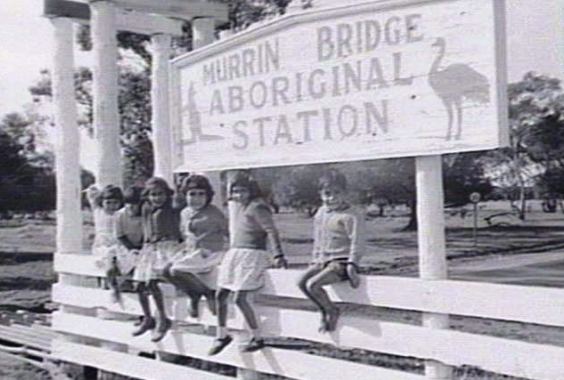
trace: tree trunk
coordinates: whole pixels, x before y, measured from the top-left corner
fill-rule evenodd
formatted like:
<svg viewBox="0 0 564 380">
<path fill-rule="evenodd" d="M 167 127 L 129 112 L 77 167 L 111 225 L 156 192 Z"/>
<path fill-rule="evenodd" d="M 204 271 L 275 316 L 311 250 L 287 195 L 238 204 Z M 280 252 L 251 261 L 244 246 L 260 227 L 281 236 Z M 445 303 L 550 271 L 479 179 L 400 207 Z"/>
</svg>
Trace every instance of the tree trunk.
<svg viewBox="0 0 564 380">
<path fill-rule="evenodd" d="M 410 208 L 410 219 L 408 223 L 402 230 L 403 231 L 416 231 L 418 226 L 416 201 L 415 196 L 410 202 L 409 206 Z"/>
</svg>

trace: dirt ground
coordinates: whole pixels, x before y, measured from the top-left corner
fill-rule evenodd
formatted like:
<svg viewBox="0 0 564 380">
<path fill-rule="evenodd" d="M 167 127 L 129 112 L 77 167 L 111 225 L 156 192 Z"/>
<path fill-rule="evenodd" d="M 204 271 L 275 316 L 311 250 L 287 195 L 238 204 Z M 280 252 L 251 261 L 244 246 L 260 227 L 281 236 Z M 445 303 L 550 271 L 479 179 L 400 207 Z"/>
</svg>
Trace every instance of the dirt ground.
<svg viewBox="0 0 564 380">
<path fill-rule="evenodd" d="M 511 214 L 506 202 L 489 202 L 479 209 L 477 246 L 474 241 L 472 212 L 449 211 L 445 214 L 447 247 L 450 277 L 463 280 L 559 287 L 564 286 L 564 280 L 560 274 L 564 266 L 564 213 L 547 214 L 542 212 L 538 203 L 531 203 L 531 211 L 523 223 Z M 0 221 L 0 313 L 12 313 L 22 309 L 47 314 L 53 306 L 50 302 L 50 286 L 57 279 L 52 267 L 52 253 L 55 249 L 55 223 L 51 221 L 26 220 L 22 221 Z M 408 222 L 405 209 L 388 210 L 384 217 L 375 217 L 367 220 L 368 240 L 368 251 L 362 266 L 366 274 L 417 276 L 417 232 L 401 230 Z M 454 329 L 554 345 L 564 346 L 564 332 L 554 328 L 498 321 L 493 325 L 490 321 L 452 316 L 451 324 Z M 291 266 L 299 267 L 308 263 L 312 242 L 312 220 L 303 215 L 287 212 L 275 215 Z M 43 379 L 44 375 L 0 355 L 0 379 Z M 386 320 L 399 320 L 417 324 L 420 314 L 373 308 L 366 310 L 352 310 Z M 475 369 L 458 369 L 457 377 L 467 379 L 513 379 L 484 373 Z M 88 221 L 85 226 L 85 247 L 92 241 L 92 224 Z M 497 225 L 489 226 L 484 218 L 498 214 L 489 220 Z"/>
</svg>

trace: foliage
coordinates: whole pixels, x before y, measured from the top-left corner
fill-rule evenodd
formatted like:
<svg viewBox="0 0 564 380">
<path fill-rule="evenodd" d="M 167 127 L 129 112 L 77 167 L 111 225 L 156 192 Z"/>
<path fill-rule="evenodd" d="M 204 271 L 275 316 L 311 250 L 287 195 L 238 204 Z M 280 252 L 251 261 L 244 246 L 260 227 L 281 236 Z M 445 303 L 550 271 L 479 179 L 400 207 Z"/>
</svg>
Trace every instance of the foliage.
<svg viewBox="0 0 564 380">
<path fill-rule="evenodd" d="M 38 154 L 35 149 L 35 137 L 28 127 L 32 124 L 22 114 L 7 114 L 0 123 L 0 166 L 0 211 L 15 210 L 35 211 L 53 209 L 55 204 L 55 183 L 53 171 L 53 156 L 48 154 Z"/>
<path fill-rule="evenodd" d="M 502 187 L 509 189 L 516 189 L 519 194 L 520 203 L 516 208 L 521 219 L 525 219 L 527 189 L 531 187 L 540 179 L 543 187 L 549 191 L 559 185 L 554 182 L 559 177 L 556 173 L 562 169 L 564 162 L 564 124 L 562 120 L 562 111 L 564 103 L 564 96 L 560 80 L 532 72 L 528 72 L 524 77 L 522 81 L 508 85 L 509 113 L 510 142 L 508 147 L 492 151 L 488 156 L 489 164 L 493 172 L 497 171 L 495 181 Z"/>
</svg>

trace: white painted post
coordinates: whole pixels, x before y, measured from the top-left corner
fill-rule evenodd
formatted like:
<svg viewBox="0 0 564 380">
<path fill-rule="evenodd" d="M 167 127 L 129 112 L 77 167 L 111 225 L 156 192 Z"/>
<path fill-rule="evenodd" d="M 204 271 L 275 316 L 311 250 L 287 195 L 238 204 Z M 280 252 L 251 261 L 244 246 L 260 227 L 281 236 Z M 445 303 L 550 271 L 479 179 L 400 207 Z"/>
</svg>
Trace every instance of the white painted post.
<svg viewBox="0 0 564 380">
<path fill-rule="evenodd" d="M 81 193 L 79 154 L 79 134 L 77 122 L 77 110 L 75 98 L 74 77 L 73 30 L 72 21 L 63 18 L 52 18 L 51 22 L 54 28 L 54 41 L 52 77 L 55 122 L 57 126 L 57 132 L 55 145 L 56 161 L 57 211 L 57 225 L 56 244 L 57 254 L 80 253 L 82 249 L 82 234 Z"/>
<path fill-rule="evenodd" d="M 120 122 L 118 112 L 118 82 L 117 59 L 116 22 L 116 7 L 111 1 L 90 1 L 91 17 L 91 29 L 93 44 L 93 54 L 94 58 L 93 71 L 94 132 L 97 153 L 96 178 L 97 183 L 102 187 L 109 184 L 122 186 L 122 166 L 120 142 Z"/>
<path fill-rule="evenodd" d="M 160 33 L 151 36 L 152 48 L 152 67 L 151 94 L 152 116 L 152 126 L 154 157 L 155 166 L 154 175 L 163 178 L 171 185 L 173 184 L 171 141 L 171 128 L 169 114 L 169 61 L 171 53 L 171 38 L 170 34 Z"/>
<path fill-rule="evenodd" d="M 215 20 L 210 17 L 203 17 L 201 18 L 197 18 L 192 21 L 193 48 L 194 50 L 207 45 L 215 41 Z M 213 204 L 221 209 L 223 208 L 223 200 L 221 196 L 222 193 L 221 188 L 220 172 L 207 172 L 206 175 L 210 181 L 211 185 L 216 192 L 216 196 L 214 197 Z"/>
<path fill-rule="evenodd" d="M 445 242 L 444 201 L 444 196 L 442 174 L 442 163 L 440 155 L 416 157 L 417 216 L 418 220 L 419 265 L 420 277 L 427 280 L 442 280 L 447 278 L 447 268 Z M 425 366 L 425 374 L 428 379 L 441 380 L 452 380 L 452 368 L 433 360 L 427 360 Z M 438 329 L 449 329 L 449 315 L 429 313 L 423 313 L 423 325 L 429 328 Z"/>
</svg>

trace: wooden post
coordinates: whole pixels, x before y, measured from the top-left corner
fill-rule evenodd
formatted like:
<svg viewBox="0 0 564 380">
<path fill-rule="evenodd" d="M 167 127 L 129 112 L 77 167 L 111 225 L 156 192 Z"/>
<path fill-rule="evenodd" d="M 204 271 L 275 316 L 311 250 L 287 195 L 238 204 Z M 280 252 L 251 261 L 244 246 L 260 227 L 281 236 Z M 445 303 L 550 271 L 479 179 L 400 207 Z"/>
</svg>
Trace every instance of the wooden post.
<svg viewBox="0 0 564 380">
<path fill-rule="evenodd" d="M 215 22 L 214 18 L 208 17 L 203 17 L 201 18 L 197 18 L 192 21 L 193 49 L 195 50 L 201 47 L 203 47 L 215 41 Z M 209 180 L 212 187 L 216 193 L 213 203 L 217 208 L 223 209 L 223 201 L 222 197 L 220 172 L 209 172 L 205 173 Z"/>
<path fill-rule="evenodd" d="M 154 175 L 163 178 L 172 186 L 173 184 L 171 145 L 171 137 L 169 113 L 169 61 L 171 53 L 171 38 L 170 34 L 160 33 L 151 36 L 152 48 L 152 70 L 151 93 L 152 115 L 152 124 L 154 155 L 155 166 Z"/>
<path fill-rule="evenodd" d="M 444 196 L 442 174 L 442 163 L 440 155 L 416 157 L 417 216 L 418 220 L 419 265 L 420 277 L 427 280 L 442 280 L 447 278 L 447 268 L 445 242 L 444 201 Z M 425 364 L 425 374 L 428 379 L 442 380 L 452 379 L 452 371 L 450 367 L 435 361 L 427 360 Z M 449 315 L 429 313 L 423 313 L 423 325 L 429 328 L 438 329 L 449 329 Z"/>
<path fill-rule="evenodd" d="M 93 71 L 94 130 L 94 134 L 97 151 L 96 180 L 101 187 L 110 184 L 123 186 L 120 140 L 120 122 L 118 114 L 118 82 L 117 59 L 116 20 L 116 7 L 111 1 L 91 1 L 90 5 L 91 13 L 91 29 L 93 44 L 93 54 L 94 58 Z"/>
<path fill-rule="evenodd" d="M 54 37 L 53 72 L 52 79 L 55 121 L 57 125 L 57 133 L 55 145 L 56 161 L 57 211 L 57 227 L 56 244 L 57 254 L 78 253 L 82 251 L 81 185 L 80 181 L 79 146 L 80 140 L 77 122 L 77 109 L 75 99 L 74 75 L 73 32 L 72 22 L 64 18 L 52 18 L 51 22 L 54 28 Z"/>
</svg>

